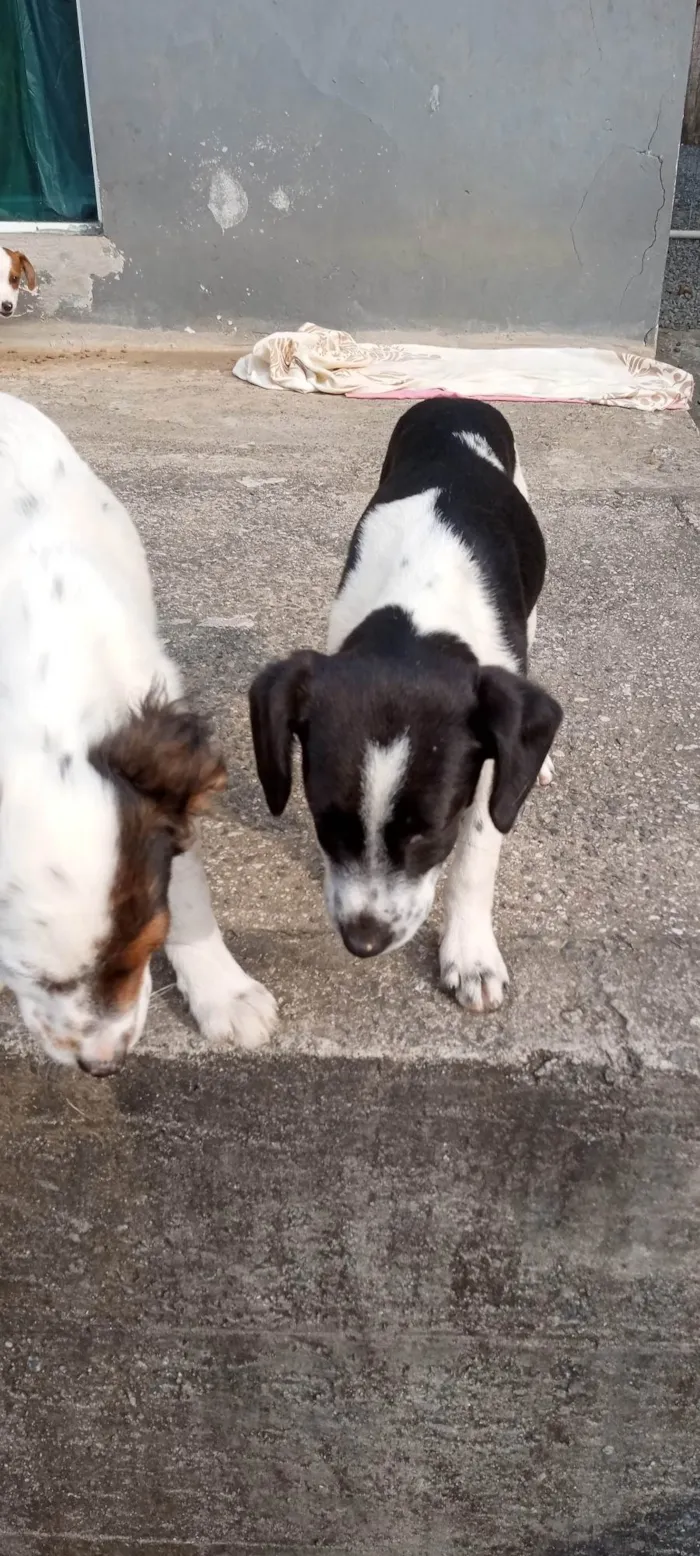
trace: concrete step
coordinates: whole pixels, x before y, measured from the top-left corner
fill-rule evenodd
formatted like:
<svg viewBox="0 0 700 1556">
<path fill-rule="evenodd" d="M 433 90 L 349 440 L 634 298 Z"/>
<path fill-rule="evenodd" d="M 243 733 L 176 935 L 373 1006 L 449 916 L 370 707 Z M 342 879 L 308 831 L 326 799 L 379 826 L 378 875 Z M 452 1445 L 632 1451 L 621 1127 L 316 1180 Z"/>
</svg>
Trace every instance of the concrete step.
<svg viewBox="0 0 700 1556">
<path fill-rule="evenodd" d="M 147 369 L 60 360 L 8 370 L 3 381 L 52 413 L 135 513 L 150 554 L 166 635 L 220 725 L 231 766 L 230 792 L 204 835 L 217 909 L 237 956 L 280 997 L 282 1026 L 268 1054 L 205 1053 L 162 964 L 146 1037 L 120 1078 L 102 1084 L 44 1067 L 25 1043 L 10 996 L 0 999 L 1 1392 L 1 1556 L 228 1556 L 232 1552 L 510 1556 L 695 1556 L 698 1546 L 699 1093 L 700 755 L 697 696 L 700 491 L 697 434 L 687 416 L 516 405 L 511 415 L 551 558 L 534 670 L 565 704 L 554 789 L 534 796 L 504 852 L 497 914 L 500 943 L 513 972 L 512 998 L 499 1016 L 470 1020 L 436 989 L 437 916 L 408 950 L 373 967 L 350 962 L 325 921 L 310 825 L 297 791 L 287 816 L 271 823 L 254 776 L 244 701 L 249 678 L 264 659 L 307 642 L 318 647 L 345 544 L 373 483 L 398 407 L 257 393 L 214 371 Z"/>
</svg>

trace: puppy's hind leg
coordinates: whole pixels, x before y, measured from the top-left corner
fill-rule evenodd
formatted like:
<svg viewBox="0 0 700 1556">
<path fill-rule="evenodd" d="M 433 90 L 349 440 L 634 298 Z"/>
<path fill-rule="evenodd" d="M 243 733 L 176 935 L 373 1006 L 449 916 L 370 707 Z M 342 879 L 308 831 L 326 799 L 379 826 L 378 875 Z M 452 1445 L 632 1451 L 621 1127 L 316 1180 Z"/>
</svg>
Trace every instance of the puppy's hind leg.
<svg viewBox="0 0 700 1556">
<path fill-rule="evenodd" d="M 513 483 L 528 503 L 529 501 L 529 492 L 520 461 L 518 450 L 516 445 L 515 452 L 515 466 L 513 476 Z"/>
<path fill-rule="evenodd" d="M 548 755 L 542 765 L 537 781 L 539 786 L 548 787 L 553 781 L 555 771 L 551 755 Z M 530 652 L 535 640 L 537 628 L 537 604 L 532 609 L 527 621 L 527 642 L 528 652 Z"/>
</svg>

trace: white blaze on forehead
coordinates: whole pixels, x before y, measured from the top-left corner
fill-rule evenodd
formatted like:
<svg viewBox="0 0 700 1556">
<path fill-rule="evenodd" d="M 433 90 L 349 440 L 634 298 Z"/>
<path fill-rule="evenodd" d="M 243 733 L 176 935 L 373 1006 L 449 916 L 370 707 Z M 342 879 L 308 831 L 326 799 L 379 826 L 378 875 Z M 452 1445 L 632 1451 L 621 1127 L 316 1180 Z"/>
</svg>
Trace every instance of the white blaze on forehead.
<svg viewBox="0 0 700 1556">
<path fill-rule="evenodd" d="M 410 755 L 410 739 L 406 733 L 386 746 L 371 742 L 366 747 L 362 777 L 362 794 L 360 812 L 367 841 L 362 859 L 345 866 L 336 866 L 326 857 L 326 901 L 331 916 L 340 926 L 366 913 L 389 927 L 391 934 L 390 948 L 397 948 L 411 938 L 427 915 L 432 905 L 439 869 L 436 868 L 409 882 L 404 872 L 393 868 L 383 844 L 383 830 L 392 815 L 396 799 L 407 772 Z"/>
<path fill-rule="evenodd" d="M 487 441 L 481 434 L 462 431 L 457 431 L 455 435 L 466 447 L 504 473 L 505 468 L 502 462 L 495 453 Z"/>
<path fill-rule="evenodd" d="M 391 816 L 395 799 L 406 774 L 410 753 L 409 736 L 407 732 L 385 747 L 373 742 L 368 743 L 363 764 L 361 810 L 368 852 L 374 857 L 384 827 Z"/>
</svg>

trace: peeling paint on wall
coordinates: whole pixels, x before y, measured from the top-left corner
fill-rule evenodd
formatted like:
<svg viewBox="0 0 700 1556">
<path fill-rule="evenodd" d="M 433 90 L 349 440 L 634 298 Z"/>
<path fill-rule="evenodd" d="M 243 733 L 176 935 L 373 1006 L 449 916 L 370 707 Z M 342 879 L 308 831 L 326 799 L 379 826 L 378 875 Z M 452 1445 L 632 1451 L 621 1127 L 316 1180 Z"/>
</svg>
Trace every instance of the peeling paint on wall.
<svg viewBox="0 0 700 1556">
<path fill-rule="evenodd" d="M 248 210 L 248 198 L 241 184 L 224 167 L 218 167 L 213 172 L 209 189 L 208 208 L 222 231 L 228 230 L 244 220 Z"/>
</svg>

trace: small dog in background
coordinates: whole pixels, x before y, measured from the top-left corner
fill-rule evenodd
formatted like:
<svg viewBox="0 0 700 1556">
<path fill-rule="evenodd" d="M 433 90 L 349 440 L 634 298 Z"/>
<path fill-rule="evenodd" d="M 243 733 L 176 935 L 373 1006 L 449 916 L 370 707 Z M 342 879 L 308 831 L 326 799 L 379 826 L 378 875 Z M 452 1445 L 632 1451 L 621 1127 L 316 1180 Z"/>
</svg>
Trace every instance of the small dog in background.
<svg viewBox="0 0 700 1556">
<path fill-rule="evenodd" d="M 364 958 L 402 946 L 414 935 L 431 910 L 441 867 L 451 854 L 440 962 L 442 986 L 474 1013 L 500 1007 L 509 982 L 491 922 L 499 850 L 535 780 L 552 781 L 548 754 L 563 713 L 554 698 L 527 679 L 527 655 L 535 633 L 537 602 L 545 578 L 545 544 L 528 499 L 510 425 L 499 411 L 478 401 L 437 399 L 417 404 L 401 417 L 390 440 L 377 491 L 356 527 L 330 619 L 327 655 L 304 650 L 261 671 L 250 689 L 250 713 L 258 773 L 271 813 L 281 815 L 291 792 L 293 740 L 300 740 L 306 794 L 325 864 L 327 907 L 349 951 Z"/>
<path fill-rule="evenodd" d="M 246 974 L 227 950 L 213 914 L 193 828 L 196 818 L 225 784 L 225 767 L 206 720 L 182 703 L 179 673 L 160 643 L 148 569 L 139 537 L 125 509 L 49 419 L 25 402 L 0 393 L 0 979 L 15 993 L 25 1025 L 55 1060 L 102 1076 L 116 1071 L 143 1031 L 151 991 L 150 958 L 163 946 L 204 1037 L 253 1049 L 268 1039 L 277 1011 L 272 994 Z"/>
<path fill-rule="evenodd" d="M 23 276 L 29 292 L 35 293 L 37 289 L 36 273 L 33 266 L 25 254 L 20 251 L 12 250 L 2 247 L 0 251 L 0 317 L 10 318 L 16 310 L 21 280 Z"/>
</svg>

